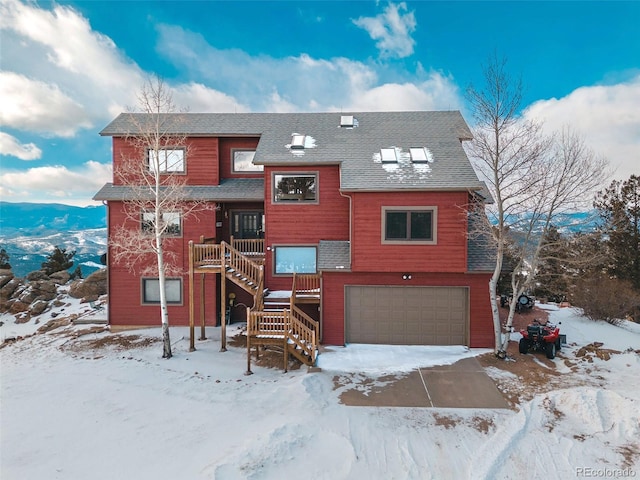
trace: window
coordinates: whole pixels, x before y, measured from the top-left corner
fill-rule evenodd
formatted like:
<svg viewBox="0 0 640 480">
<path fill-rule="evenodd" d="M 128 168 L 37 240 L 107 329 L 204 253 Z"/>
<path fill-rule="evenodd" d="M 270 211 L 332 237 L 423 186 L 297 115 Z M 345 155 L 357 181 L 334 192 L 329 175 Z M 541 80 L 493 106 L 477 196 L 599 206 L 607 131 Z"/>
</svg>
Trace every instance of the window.
<svg viewBox="0 0 640 480">
<path fill-rule="evenodd" d="M 383 207 L 383 220 L 382 224 L 383 234 L 383 243 L 409 242 L 428 243 L 436 243 L 436 230 L 435 225 L 436 211 L 436 207 Z"/>
<path fill-rule="evenodd" d="M 317 269 L 317 246 L 280 246 L 274 248 L 274 274 L 305 273 L 316 273 Z"/>
<path fill-rule="evenodd" d="M 427 149 L 423 147 L 413 147 L 409 149 L 410 151 L 410 155 L 412 163 L 424 163 L 432 161 L 431 153 Z"/>
<path fill-rule="evenodd" d="M 275 174 L 273 177 L 273 182 L 274 202 L 280 203 L 289 202 L 317 202 L 317 197 L 316 192 L 317 174 Z"/>
<path fill-rule="evenodd" d="M 143 304 L 156 304 L 160 303 L 160 299 L 159 278 L 142 278 L 142 300 Z M 182 278 L 167 278 L 165 281 L 165 291 L 168 304 L 182 304 Z"/>
<path fill-rule="evenodd" d="M 162 215 L 162 224 L 161 226 L 164 230 L 164 236 L 181 236 L 181 217 L 179 212 L 164 212 Z M 154 226 L 155 216 L 154 212 L 142 212 L 141 227 L 143 232 L 152 234 L 155 231 Z"/>
<path fill-rule="evenodd" d="M 149 148 L 148 153 L 149 171 L 155 173 L 157 166 L 160 173 L 182 173 L 185 171 L 184 158 L 185 153 L 184 149 L 174 149 L 164 148 L 157 151 Z"/>
<path fill-rule="evenodd" d="M 233 164 L 233 172 L 245 173 L 252 172 L 262 172 L 264 169 L 263 165 L 257 165 L 253 164 L 253 160 L 255 155 L 255 150 L 232 150 Z"/>
</svg>

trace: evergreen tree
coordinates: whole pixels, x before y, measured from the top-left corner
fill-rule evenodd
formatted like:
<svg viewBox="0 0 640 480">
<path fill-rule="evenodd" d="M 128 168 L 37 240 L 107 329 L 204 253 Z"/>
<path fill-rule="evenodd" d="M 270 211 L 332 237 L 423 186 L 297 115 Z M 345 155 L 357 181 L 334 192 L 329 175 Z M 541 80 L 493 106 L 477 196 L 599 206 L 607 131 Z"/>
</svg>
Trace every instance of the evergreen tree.
<svg viewBox="0 0 640 480">
<path fill-rule="evenodd" d="M 608 272 L 616 278 L 629 281 L 636 290 L 640 290 L 640 176 L 633 175 L 626 181 L 613 181 L 607 189 L 599 193 L 594 204 L 603 222 L 601 228 L 607 239 L 606 241 L 610 258 Z"/>
<path fill-rule="evenodd" d="M 73 261 L 72 259 L 76 252 L 74 251 L 67 253 L 65 248 L 60 248 L 56 245 L 53 252 L 49 256 L 46 261 L 41 264 L 42 270 L 48 275 L 60 271 L 70 269 L 73 265 Z"/>
<path fill-rule="evenodd" d="M 0 250 L 0 269 L 4 269 L 8 270 L 12 268 L 9 262 L 9 256 L 5 249 L 3 248 L 1 249 Z"/>
</svg>

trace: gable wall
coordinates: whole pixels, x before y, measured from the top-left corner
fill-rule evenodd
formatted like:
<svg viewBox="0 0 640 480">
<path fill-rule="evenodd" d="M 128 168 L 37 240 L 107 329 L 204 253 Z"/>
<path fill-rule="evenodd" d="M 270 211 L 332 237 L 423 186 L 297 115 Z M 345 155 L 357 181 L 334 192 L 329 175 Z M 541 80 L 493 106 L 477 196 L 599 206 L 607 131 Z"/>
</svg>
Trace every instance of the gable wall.
<svg viewBox="0 0 640 480">
<path fill-rule="evenodd" d="M 219 148 L 220 174 L 221 178 L 263 178 L 263 172 L 247 173 L 234 173 L 233 169 L 231 153 L 232 149 L 256 149 L 260 138 L 250 137 L 245 138 L 243 137 L 234 138 L 219 138 Z"/>
<path fill-rule="evenodd" d="M 311 244 L 318 244 L 320 240 L 349 240 L 349 199 L 340 195 L 339 190 L 340 181 L 339 174 L 339 166 L 335 166 L 297 167 L 265 167 L 265 216 L 266 220 L 265 237 L 267 246 L 282 245 Z M 319 172 L 317 190 L 319 200 L 317 204 L 300 203 L 296 204 L 273 204 L 272 199 L 272 172 L 297 172 L 301 173 L 312 172 Z M 287 290 L 291 288 L 291 276 L 280 277 L 273 277 L 273 256 L 271 251 L 267 251 L 265 269 L 267 285 L 270 289 Z"/>
<path fill-rule="evenodd" d="M 352 271 L 391 272 L 407 271 L 412 272 L 465 272 L 467 264 L 466 249 L 467 220 L 464 207 L 468 200 L 467 192 L 382 192 L 378 193 L 353 193 L 353 204 Z M 400 245 L 382 244 L 382 206 L 437 206 L 437 245 L 412 245 L 410 241 Z"/>
</svg>

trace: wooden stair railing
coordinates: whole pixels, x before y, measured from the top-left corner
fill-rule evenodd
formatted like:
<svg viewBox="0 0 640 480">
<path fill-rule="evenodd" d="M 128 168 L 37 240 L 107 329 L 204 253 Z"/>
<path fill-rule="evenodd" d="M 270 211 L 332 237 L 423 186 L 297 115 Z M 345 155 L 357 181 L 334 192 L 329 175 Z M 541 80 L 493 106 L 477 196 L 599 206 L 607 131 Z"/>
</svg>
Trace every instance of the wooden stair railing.
<svg viewBox="0 0 640 480">
<path fill-rule="evenodd" d="M 292 304 L 291 309 L 288 313 L 288 323 L 286 331 L 287 339 L 287 351 L 304 363 L 311 366 L 315 365 L 317 349 L 317 342 L 319 327 L 318 323 L 296 306 Z"/>
<path fill-rule="evenodd" d="M 291 300 L 291 305 L 298 303 L 314 303 L 319 302 L 320 296 L 321 278 L 321 274 L 299 274 L 294 272 L 293 274 Z"/>
<path fill-rule="evenodd" d="M 265 250 L 264 249 L 264 239 L 237 239 L 231 236 L 230 241 L 231 246 L 239 251 L 243 254 L 255 260 L 263 261 L 264 257 Z"/>
</svg>

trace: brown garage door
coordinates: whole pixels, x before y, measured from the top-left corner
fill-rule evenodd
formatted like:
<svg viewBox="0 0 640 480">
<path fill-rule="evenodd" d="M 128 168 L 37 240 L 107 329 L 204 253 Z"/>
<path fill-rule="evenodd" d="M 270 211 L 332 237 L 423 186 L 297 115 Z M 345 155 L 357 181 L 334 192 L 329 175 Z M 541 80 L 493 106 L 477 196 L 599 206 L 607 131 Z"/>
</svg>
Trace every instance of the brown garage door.
<svg viewBox="0 0 640 480">
<path fill-rule="evenodd" d="M 463 287 L 406 287 L 384 286 L 345 286 L 346 341 L 352 343 L 362 343 L 408 345 L 468 345 L 468 290 Z"/>
</svg>

